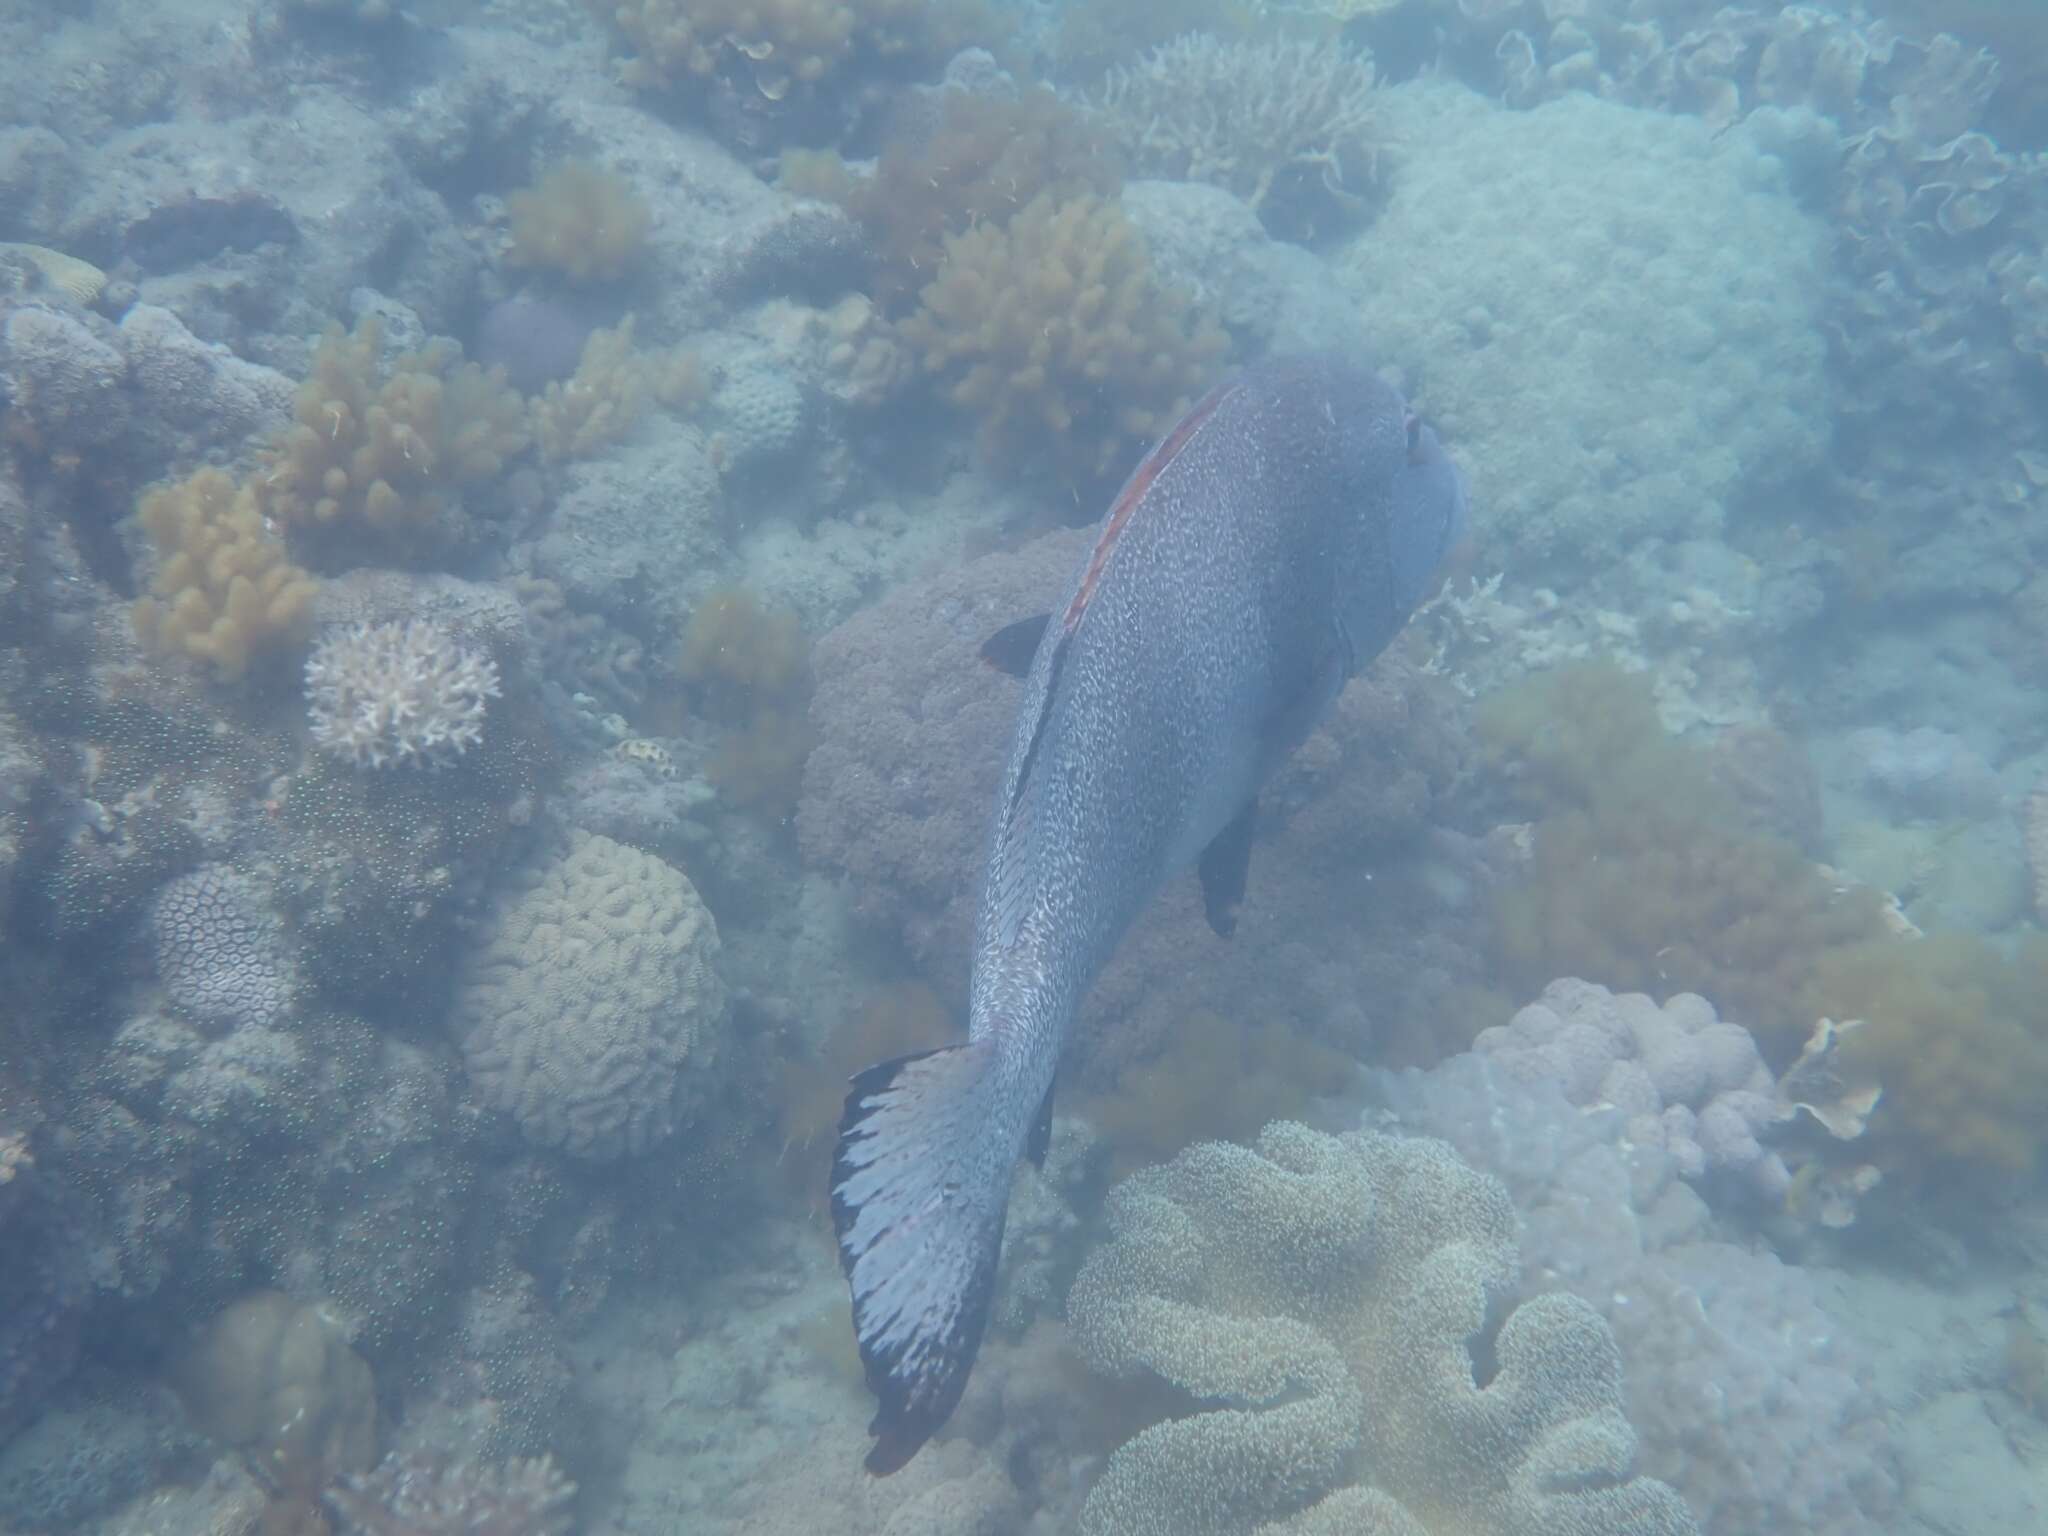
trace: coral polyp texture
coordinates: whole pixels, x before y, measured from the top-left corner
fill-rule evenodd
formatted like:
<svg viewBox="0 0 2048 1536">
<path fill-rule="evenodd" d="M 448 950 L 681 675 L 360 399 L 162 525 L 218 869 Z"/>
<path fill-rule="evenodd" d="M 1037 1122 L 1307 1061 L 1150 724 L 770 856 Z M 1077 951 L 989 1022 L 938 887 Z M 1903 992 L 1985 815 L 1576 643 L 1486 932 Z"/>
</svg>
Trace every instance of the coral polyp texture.
<svg viewBox="0 0 2048 1536">
<path fill-rule="evenodd" d="M 573 1525 L 571 1505 L 576 1489 L 550 1457 L 516 1458 L 496 1467 L 415 1452 L 386 1455 L 373 1471 L 344 1478 L 327 1492 L 326 1504 L 339 1518 L 345 1536 L 541 1536 L 565 1536 Z"/>
<path fill-rule="evenodd" d="M 990 13 L 975 0 L 585 0 L 586 8 L 612 25 L 631 51 L 621 70 L 628 84 L 653 90 L 730 69 L 744 70 L 763 97 L 779 100 L 794 85 L 816 85 L 858 56 L 883 64 L 898 60 L 938 61 L 992 31 Z"/>
<path fill-rule="evenodd" d="M 206 864 L 165 884 L 152 909 L 149 924 L 158 978 L 172 1004 L 204 1024 L 219 1026 L 269 1026 L 285 1015 L 293 1003 L 295 985 L 278 920 L 263 889 L 252 878 L 229 865 Z"/>
<path fill-rule="evenodd" d="M 1621 1408 L 1619 1354 L 1608 1326 L 1587 1303 L 1558 1292 L 1522 1302 L 1490 1333 L 1488 1308 L 1517 1281 L 1516 1215 L 1501 1184 L 1470 1169 L 1442 1142 L 1356 1133 L 1337 1138 L 1278 1121 L 1250 1148 L 1207 1142 L 1117 1185 L 1107 1204 L 1112 1239 L 1087 1257 L 1069 1299 L 1069 1326 L 1090 1364 L 1116 1377 L 1156 1376 L 1199 1400 L 1196 1410 L 1146 1428 L 1114 1453 L 1081 1512 L 1082 1536 L 1210 1536 L 1361 1531 L 1446 1536 L 1499 1536 L 1538 1531 L 1567 1536 L 1679 1536 L 1697 1529 L 1683 1501 L 1664 1483 L 1631 1475 L 1636 1441 Z M 1475 1372 L 1475 1352 L 1496 1367 L 1482 1384 Z"/>
<path fill-rule="evenodd" d="M 486 923 L 466 964 L 456 1006 L 464 1059 L 479 1099 L 512 1117 L 530 1141 L 601 1161 L 647 1150 L 669 1136 L 705 1091 L 727 997 L 716 968 L 720 944 L 715 923 L 686 876 L 662 860 L 604 837 L 576 831 L 566 852 L 502 902 Z"/>
<path fill-rule="evenodd" d="M 239 679 L 261 652 L 293 649 L 307 637 L 317 588 L 311 576 L 291 562 L 282 542 L 269 527 L 253 489 L 210 467 L 180 482 L 152 489 L 142 496 L 137 513 L 160 558 L 148 595 L 137 602 L 132 614 L 138 636 L 155 650 L 205 663 L 222 680 Z"/>
<path fill-rule="evenodd" d="M 1090 487 L 1127 467 L 1144 445 L 1161 435 L 1213 378 L 1228 347 L 1223 332 L 1186 295 L 1156 277 L 1143 239 L 1119 207 L 1091 195 L 1062 200 L 1041 193 L 1004 226 L 983 225 L 945 238 L 945 261 L 921 294 L 919 311 L 902 322 L 902 335 L 955 403 L 978 417 L 983 450 L 1004 463 L 1049 465 L 1076 487 Z"/>
<path fill-rule="evenodd" d="M 491 659 L 458 644 L 444 628 L 427 620 L 342 626 L 322 636 L 305 665 L 306 692 L 312 739 L 321 750 L 365 768 L 420 766 L 443 769 L 480 743 L 488 700 L 500 696 L 499 670 Z"/>
</svg>

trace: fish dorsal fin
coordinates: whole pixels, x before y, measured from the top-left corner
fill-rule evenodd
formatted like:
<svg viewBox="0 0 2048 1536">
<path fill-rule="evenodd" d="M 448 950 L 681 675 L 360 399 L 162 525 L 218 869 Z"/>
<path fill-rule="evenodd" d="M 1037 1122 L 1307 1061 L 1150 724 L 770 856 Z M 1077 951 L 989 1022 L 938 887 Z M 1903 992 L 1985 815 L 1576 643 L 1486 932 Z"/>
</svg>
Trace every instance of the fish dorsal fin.
<svg viewBox="0 0 2048 1536">
<path fill-rule="evenodd" d="M 1042 613 L 1004 626 L 983 643 L 979 653 L 982 660 L 1009 676 L 1021 678 L 1027 675 L 1051 620 L 1051 613 Z"/>
<path fill-rule="evenodd" d="M 1026 1143 L 1025 1154 L 1033 1166 L 1042 1170 L 1052 1140 L 1054 1085 L 1049 1084 L 1042 1099 Z"/>
</svg>

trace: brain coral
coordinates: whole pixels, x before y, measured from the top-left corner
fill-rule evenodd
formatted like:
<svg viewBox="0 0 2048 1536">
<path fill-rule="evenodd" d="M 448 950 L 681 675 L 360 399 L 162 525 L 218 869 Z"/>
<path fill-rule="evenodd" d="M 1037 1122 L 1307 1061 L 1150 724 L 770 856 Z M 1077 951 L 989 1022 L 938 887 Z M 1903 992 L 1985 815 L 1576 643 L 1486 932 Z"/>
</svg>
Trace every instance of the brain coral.
<svg viewBox="0 0 2048 1536">
<path fill-rule="evenodd" d="M 513 1116 L 530 1141 L 600 1161 L 645 1150 L 671 1134 L 683 1111 L 682 1068 L 700 1079 L 716 1048 L 714 1029 L 725 1011 L 725 990 L 714 966 L 720 943 L 712 917 L 685 876 L 657 858 L 602 837 L 576 831 L 568 851 L 497 908 L 467 963 L 458 1000 L 458 1020 L 469 1079 L 484 1102 Z"/>
<path fill-rule="evenodd" d="M 1465 1165 L 1443 1142 L 1359 1134 L 1335 1138 L 1277 1121 L 1252 1149 L 1207 1142 L 1119 1184 L 1109 1199 L 1112 1240 L 1088 1256 L 1069 1300 L 1069 1321 L 1082 1350 L 1099 1369 L 1124 1377 L 1150 1371 L 1199 1398 L 1200 1409 L 1147 1428 L 1113 1454 L 1081 1514 L 1083 1536 L 1217 1536 L 1237 1532 L 1363 1532 L 1668 1536 L 1697 1531 L 1683 1501 L 1664 1483 L 1629 1476 L 1636 1440 L 1621 1410 L 1619 1354 L 1607 1325 L 1585 1302 L 1559 1292 L 1524 1301 L 1490 1334 L 1488 1306 L 1516 1280 L 1515 1213 L 1502 1186 Z"/>
<path fill-rule="evenodd" d="M 1744 139 L 1717 140 L 1705 123 L 1578 96 L 1513 113 L 1459 87 L 1425 81 L 1376 95 L 1386 138 L 1403 146 L 1387 211 L 1338 261 L 1379 347 L 1419 385 L 1421 403 L 1474 465 L 1474 506 L 1486 509 L 1484 531 L 1522 570 L 1654 537 L 1689 538 L 1714 533 L 1729 499 L 1757 477 L 1790 478 L 1822 453 L 1827 416 L 1821 307 L 1825 232 L 1779 188 L 1777 164 Z"/>
</svg>

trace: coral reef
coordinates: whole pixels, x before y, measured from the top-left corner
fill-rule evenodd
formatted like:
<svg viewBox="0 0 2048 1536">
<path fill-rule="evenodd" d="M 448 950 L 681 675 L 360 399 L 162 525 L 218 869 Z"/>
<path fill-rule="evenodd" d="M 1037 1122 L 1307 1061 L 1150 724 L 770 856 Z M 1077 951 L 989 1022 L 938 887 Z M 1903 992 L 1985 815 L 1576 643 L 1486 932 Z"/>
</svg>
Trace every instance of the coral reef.
<svg viewBox="0 0 2048 1536">
<path fill-rule="evenodd" d="M 494 479 L 530 439 L 525 405 L 497 373 L 464 362 L 455 343 L 439 340 L 380 369 L 381 326 L 367 317 L 352 335 L 332 328 L 315 351 L 311 373 L 297 391 L 293 425 L 266 451 L 264 468 L 253 484 L 260 508 L 340 563 L 359 563 L 376 548 L 406 555 L 452 538 L 450 499 L 464 487 Z"/>
<path fill-rule="evenodd" d="M 176 1404 L 160 1387 L 116 1401 L 74 1391 L 60 1396 L 27 1432 L 11 1440 L 0 1438 L 0 1519 L 13 1529 L 47 1531 L 78 1529 L 144 1493 L 189 1454 L 194 1435 L 180 1424 Z"/>
<path fill-rule="evenodd" d="M 847 181 L 840 199 L 860 221 L 874 249 L 876 265 L 870 292 L 885 312 L 893 317 L 914 303 L 919 290 L 942 265 L 946 237 L 986 225 L 1001 226 L 1043 192 L 1063 201 L 1088 194 L 1114 198 L 1122 179 L 1120 163 L 1103 127 L 1044 87 L 1008 94 L 985 94 L 952 88 L 939 92 L 935 123 L 914 125 L 885 144 L 872 176 Z"/>
<path fill-rule="evenodd" d="M 532 1142 L 596 1161 L 644 1152 L 667 1137 L 705 1095 L 725 1010 L 725 992 L 715 967 L 719 946 L 716 926 L 686 877 L 662 861 L 602 837 L 575 831 L 566 852 L 500 901 L 465 963 L 455 1012 L 469 1078 L 483 1102 L 511 1115 Z"/>
<path fill-rule="evenodd" d="M 639 424 L 651 398 L 669 409 L 684 410 L 701 403 L 709 391 L 697 355 L 684 351 L 650 355 L 634 350 L 634 318 L 629 315 L 615 327 L 594 331 L 583 346 L 580 360 L 568 379 L 549 382 L 530 403 L 534 440 L 543 458 L 550 461 L 589 457 L 624 438 Z"/>
<path fill-rule="evenodd" d="M 1718 1020 L 1710 1003 L 1694 994 L 1673 995 L 1661 1008 L 1645 994 L 1614 994 L 1597 985 L 1567 978 L 1550 983 L 1535 1002 L 1517 1011 L 1508 1024 L 1481 1030 L 1471 1048 L 1517 1079 L 1554 1082 L 1575 1107 L 1610 1106 L 1623 1113 L 1630 1142 L 1668 1156 L 1682 1177 L 1695 1181 L 1721 1177 L 1774 1205 L 1784 1199 L 1792 1179 L 1783 1159 L 1757 1140 L 1791 1113 L 1776 1097 L 1775 1081 L 1746 1028 Z"/>
<path fill-rule="evenodd" d="M 1373 120 L 1374 74 L 1371 59 L 1338 42 L 1279 37 L 1226 42 L 1205 34 L 1187 34 L 1151 51 L 1135 64 L 1111 70 L 1092 102 L 1114 126 L 1136 172 L 1166 179 L 1220 184 L 1244 200 L 1276 235 L 1306 240 L 1331 235 L 1358 212 L 1378 177 L 1378 151 Z"/>
<path fill-rule="evenodd" d="M 706 773 L 729 804 L 782 817 L 795 808 L 801 791 L 804 765 L 815 739 L 807 714 L 810 645 L 794 612 L 767 609 L 745 588 L 716 590 L 696 607 L 685 630 L 677 661 L 677 674 L 687 684 L 701 712 L 725 728 L 706 765 Z"/>
<path fill-rule="evenodd" d="M 276 1472 L 286 1468 L 313 1468 L 324 1477 L 369 1469 L 375 1459 L 377 1412 L 369 1367 L 349 1345 L 336 1318 L 319 1304 L 297 1302 L 277 1291 L 258 1291 L 245 1296 L 208 1323 L 173 1369 L 176 1388 L 199 1423 L 219 1442 L 246 1451 Z"/>
<path fill-rule="evenodd" d="M 1085 1535 L 1361 1530 L 1453 1533 L 1574 1532 L 1685 1533 L 1696 1529 L 1680 1498 L 1666 1485 L 1631 1474 L 1636 1440 L 1622 1411 L 1620 1356 L 1608 1327 L 1587 1303 L 1560 1293 L 1528 1299 L 1490 1328 L 1490 1304 L 1518 1275 L 1514 1210 L 1499 1183 L 1470 1169 L 1444 1143 L 1356 1133 L 1335 1139 L 1283 1121 L 1265 1129 L 1254 1149 L 1209 1142 L 1123 1182 L 1109 1196 L 1110 1242 L 1090 1253 L 1069 1297 L 1069 1324 L 1092 1366 L 1117 1378 L 1156 1374 L 1191 1394 L 1201 1406 L 1142 1431 L 1111 1456 L 1080 1517 Z M 1494 1368 L 1475 1376 L 1474 1339 Z"/>
<path fill-rule="evenodd" d="M 795 86 L 814 87 L 852 63 L 911 65 L 942 60 L 970 43 L 991 37 L 995 29 L 990 13 L 974 0 L 758 0 L 585 0 L 586 6 L 616 29 L 633 50 L 622 70 L 627 83 L 654 90 L 731 69 L 745 71 L 751 87 L 770 100 L 779 100 Z"/>
<path fill-rule="evenodd" d="M 500 1466 L 487 1467 L 419 1453 L 393 1452 L 372 1471 L 349 1477 L 326 1493 L 326 1504 L 340 1518 L 343 1536 L 566 1536 L 572 1525 L 571 1505 L 577 1486 L 566 1479 L 550 1457 L 516 1458 Z"/>
<path fill-rule="evenodd" d="M 257 490 L 216 469 L 202 469 L 183 482 L 151 489 L 139 500 L 138 515 L 161 560 L 151 579 L 151 595 L 138 600 L 133 611 L 136 630 L 145 643 L 165 653 L 205 662 L 221 680 L 238 680 L 263 653 L 293 651 L 309 633 L 316 584 L 288 558 L 283 543 L 270 531 Z"/>
<path fill-rule="evenodd" d="M 921 293 L 919 311 L 902 322 L 902 336 L 943 383 L 952 402 L 977 416 L 984 452 L 1011 465 L 1047 465 L 1071 487 L 1089 495 L 1180 415 L 1214 374 L 1228 343 L 1211 318 L 1155 278 L 1142 238 L 1116 206 L 1090 196 L 1061 200 L 1042 193 L 1002 227 L 980 227 L 946 238 L 944 262 Z"/>
<path fill-rule="evenodd" d="M 1825 231 L 1781 189 L 1779 164 L 1745 140 L 1718 140 L 1704 123 L 1576 96 L 1515 113 L 1448 82 L 1420 81 L 1376 94 L 1378 130 L 1402 145 L 1400 171 L 1380 218 L 1336 259 L 1380 354 L 1419 383 L 1419 402 L 1468 466 L 1488 554 L 1529 582 L 1607 565 L 1642 540 L 1709 537 L 1723 528 L 1731 502 L 1755 483 L 1787 481 L 1824 458 L 1829 390 L 1823 321 Z M 1643 334 L 1663 336 L 1667 346 L 1642 347 Z"/>
<path fill-rule="evenodd" d="M 487 702 L 501 693 L 495 661 L 456 643 L 444 627 L 427 620 L 360 624 L 329 630 L 315 646 L 304 669 L 311 736 L 317 747 L 360 768 L 423 766 L 444 769 L 481 742 Z"/>
<path fill-rule="evenodd" d="M 172 1004 L 203 1024 L 211 1027 L 270 1026 L 280 1021 L 292 1008 L 296 985 L 280 926 L 267 893 L 249 876 L 226 864 L 206 864 L 166 884 L 152 906 L 149 923 L 158 979 Z"/>
<path fill-rule="evenodd" d="M 552 165 L 531 187 L 514 192 L 505 200 L 511 239 L 505 258 L 510 265 L 558 274 L 576 283 L 618 282 L 646 263 L 652 214 L 627 180 L 589 161 L 569 160 Z"/>
<path fill-rule="evenodd" d="M 1634 1140 L 1622 1107 L 1572 1103 L 1557 1077 L 1518 1075 L 1487 1055 L 1465 1052 L 1426 1070 L 1376 1075 L 1377 1095 L 1404 1130 L 1447 1139 L 1469 1163 L 1506 1184 L 1518 1216 L 1524 1294 L 1564 1287 L 1605 1315 L 1621 1347 L 1628 1418 L 1639 1437 L 1642 1469 L 1677 1486 L 1710 1536 L 1751 1536 L 1758 1531 L 1801 1530 L 1867 1536 L 1894 1529 L 1900 1488 L 1889 1417 L 1893 1402 L 1840 1318 L 1830 1315 L 1817 1277 L 1759 1248 L 1749 1227 L 1718 1241 L 1711 1213 L 1667 1144 Z"/>
<path fill-rule="evenodd" d="M 1493 943 L 1509 984 L 1531 993 L 1559 974 L 1583 975 L 1632 992 L 1699 992 L 1732 1017 L 1744 1018 L 1772 1059 L 1790 1061 L 1818 1016 L 1854 1017 L 1854 1009 L 1813 1008 L 1805 989 L 1820 958 L 1833 949 L 1886 935 L 1879 894 L 1832 880 L 1788 845 L 1744 828 L 1743 810 L 1715 781 L 1709 759 L 1662 730 L 1647 680 L 1600 663 L 1542 673 L 1487 700 L 1478 714 L 1481 734 L 1507 770 L 1523 806 L 1539 815 L 1527 864 L 1495 897 Z"/>
</svg>

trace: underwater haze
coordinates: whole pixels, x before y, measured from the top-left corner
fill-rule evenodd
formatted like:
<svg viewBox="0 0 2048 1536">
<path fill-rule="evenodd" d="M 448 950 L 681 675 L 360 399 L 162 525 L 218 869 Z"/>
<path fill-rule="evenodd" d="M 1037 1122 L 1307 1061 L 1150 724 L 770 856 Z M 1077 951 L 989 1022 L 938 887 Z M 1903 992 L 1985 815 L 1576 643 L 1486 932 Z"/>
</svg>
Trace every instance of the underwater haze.
<svg viewBox="0 0 2048 1536">
<path fill-rule="evenodd" d="M 0 0 L 0 1536 L 2006 1536 L 2048 1527 L 2048 5 L 1992 0 Z"/>
</svg>

